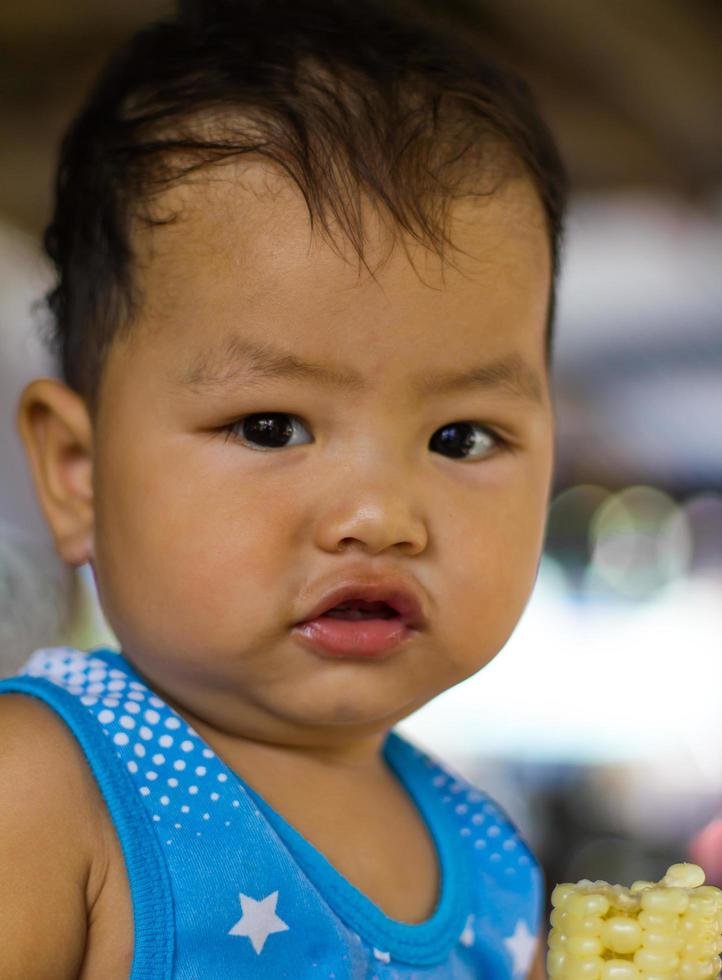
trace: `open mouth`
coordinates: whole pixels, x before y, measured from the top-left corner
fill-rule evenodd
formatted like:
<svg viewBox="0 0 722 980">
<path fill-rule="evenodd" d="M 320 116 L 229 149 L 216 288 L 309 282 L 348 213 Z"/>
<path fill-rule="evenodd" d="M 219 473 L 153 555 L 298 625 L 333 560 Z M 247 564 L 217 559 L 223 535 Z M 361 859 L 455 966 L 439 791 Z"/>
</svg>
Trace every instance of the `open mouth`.
<svg viewBox="0 0 722 980">
<path fill-rule="evenodd" d="M 384 600 L 369 600 L 352 597 L 320 611 L 312 612 L 309 619 L 296 625 L 293 631 L 313 652 L 323 657 L 342 658 L 385 658 L 404 646 L 415 636 L 418 630 L 407 621 L 407 607 L 413 604 L 399 598 L 399 610 Z M 391 593 L 390 600 L 395 601 Z"/>
<path fill-rule="evenodd" d="M 382 619 L 390 619 L 399 617 L 399 612 L 382 601 L 370 602 L 362 600 L 352 600 L 333 607 L 322 614 L 323 617 L 347 620 Z"/>
</svg>

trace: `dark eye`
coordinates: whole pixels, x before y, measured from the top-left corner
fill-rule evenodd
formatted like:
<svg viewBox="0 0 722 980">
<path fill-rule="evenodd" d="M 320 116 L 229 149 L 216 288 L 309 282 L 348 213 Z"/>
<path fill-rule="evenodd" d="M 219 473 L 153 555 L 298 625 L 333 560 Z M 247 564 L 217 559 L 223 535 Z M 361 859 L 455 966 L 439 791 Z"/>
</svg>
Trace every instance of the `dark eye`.
<svg viewBox="0 0 722 980">
<path fill-rule="evenodd" d="M 289 445 L 299 444 L 298 440 L 291 442 L 294 431 L 294 422 L 298 422 L 297 417 L 281 412 L 268 412 L 248 415 L 225 427 L 228 436 L 250 444 L 251 447 L 262 451 L 279 448 L 283 448 Z M 239 428 L 242 434 L 238 433 Z"/>
<path fill-rule="evenodd" d="M 281 412 L 266 412 L 247 415 L 225 426 L 226 439 L 231 438 L 257 451 L 269 451 L 312 441 L 294 438 L 295 425 L 308 432 L 296 416 Z M 436 432 L 430 440 L 430 449 L 456 459 L 477 459 L 485 457 L 496 448 L 505 445 L 505 440 L 488 427 L 476 422 L 460 421 L 447 424 Z"/>
<path fill-rule="evenodd" d="M 504 440 L 490 429 L 480 423 L 464 421 L 450 423 L 437 431 L 430 441 L 430 447 L 435 451 L 440 451 L 454 458 L 467 459 L 475 459 L 484 457 L 493 449 L 504 444 Z"/>
</svg>

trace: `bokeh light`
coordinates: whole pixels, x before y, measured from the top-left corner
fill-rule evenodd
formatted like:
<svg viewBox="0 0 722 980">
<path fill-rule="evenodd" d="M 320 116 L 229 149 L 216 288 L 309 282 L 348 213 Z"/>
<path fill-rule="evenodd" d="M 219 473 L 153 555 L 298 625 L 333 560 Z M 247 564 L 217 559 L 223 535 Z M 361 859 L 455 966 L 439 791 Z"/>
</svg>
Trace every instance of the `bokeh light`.
<svg viewBox="0 0 722 980">
<path fill-rule="evenodd" d="M 624 489 L 601 504 L 592 519 L 589 530 L 593 573 L 622 594 L 638 600 L 649 597 L 662 587 L 686 573 L 690 565 L 692 553 L 692 538 L 686 513 L 669 494 L 653 487 L 638 485 Z"/>
<path fill-rule="evenodd" d="M 570 588 L 574 591 L 581 589 L 591 556 L 589 548 L 589 528 L 591 520 L 600 507 L 611 495 L 607 488 L 594 484 L 579 484 L 566 489 L 558 494 L 551 503 L 548 516 L 545 555 L 553 558 L 564 571 Z"/>
<path fill-rule="evenodd" d="M 686 500 L 682 507 L 687 522 L 692 544 L 692 552 L 690 570 L 693 575 L 711 575 L 722 578 L 722 493 L 714 491 L 707 491 L 693 495 Z"/>
</svg>

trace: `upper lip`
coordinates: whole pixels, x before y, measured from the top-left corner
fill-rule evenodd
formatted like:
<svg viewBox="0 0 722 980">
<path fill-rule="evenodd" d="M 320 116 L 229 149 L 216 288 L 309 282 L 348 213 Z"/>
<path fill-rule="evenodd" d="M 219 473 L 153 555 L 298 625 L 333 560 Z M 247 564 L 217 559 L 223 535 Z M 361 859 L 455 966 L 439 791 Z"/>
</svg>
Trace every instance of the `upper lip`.
<svg viewBox="0 0 722 980">
<path fill-rule="evenodd" d="M 413 587 L 401 579 L 385 578 L 384 579 L 347 581 L 325 592 L 304 618 L 300 622 L 312 620 L 336 606 L 353 599 L 358 599 L 370 602 L 383 602 L 395 609 L 408 627 L 419 629 L 427 624 L 421 601 Z"/>
</svg>

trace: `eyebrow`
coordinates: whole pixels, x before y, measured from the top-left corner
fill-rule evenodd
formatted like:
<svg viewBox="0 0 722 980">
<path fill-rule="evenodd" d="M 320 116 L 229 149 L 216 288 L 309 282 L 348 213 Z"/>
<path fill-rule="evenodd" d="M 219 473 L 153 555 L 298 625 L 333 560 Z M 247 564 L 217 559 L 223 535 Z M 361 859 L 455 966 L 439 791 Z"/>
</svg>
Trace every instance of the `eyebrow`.
<svg viewBox="0 0 722 980">
<path fill-rule="evenodd" d="M 218 347 L 203 353 L 181 373 L 170 378 L 173 383 L 200 393 L 221 393 L 229 389 L 252 385 L 256 381 L 281 378 L 310 382 L 327 388 L 358 393 L 368 390 L 369 384 L 359 372 L 347 367 L 341 369 L 306 360 L 291 351 L 266 341 L 261 343 L 231 334 Z M 459 371 L 445 370 L 418 373 L 412 377 L 411 388 L 419 399 L 472 390 L 495 389 L 513 397 L 541 404 L 543 387 L 540 376 L 516 351 L 494 360 Z"/>
</svg>

